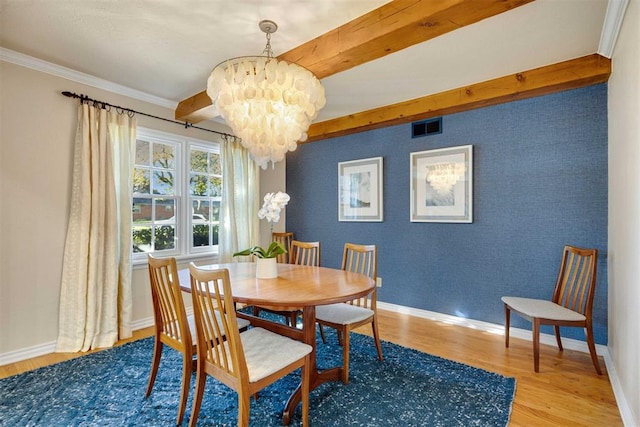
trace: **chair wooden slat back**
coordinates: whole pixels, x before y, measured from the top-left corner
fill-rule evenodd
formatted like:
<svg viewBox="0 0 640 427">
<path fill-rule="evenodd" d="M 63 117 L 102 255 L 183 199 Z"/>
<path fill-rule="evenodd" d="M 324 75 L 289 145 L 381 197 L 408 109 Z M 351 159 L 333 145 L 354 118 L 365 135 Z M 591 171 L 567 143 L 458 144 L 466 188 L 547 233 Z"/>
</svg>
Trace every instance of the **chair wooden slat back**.
<svg viewBox="0 0 640 427">
<path fill-rule="evenodd" d="M 584 315 L 590 318 L 592 309 L 595 290 L 595 286 L 597 266 L 597 259 L 598 253 L 597 249 L 583 249 L 570 246 L 564 246 L 562 261 L 554 292 L 553 301 L 558 304 Z"/>
<path fill-rule="evenodd" d="M 309 425 L 310 352 L 314 349 L 308 345 L 258 327 L 251 328 L 242 333 L 242 339 L 238 327 L 238 319 L 234 308 L 229 271 L 225 269 L 211 270 L 197 268 L 194 263 L 190 263 L 191 286 L 197 339 L 197 360 L 196 384 L 189 427 L 196 425 L 208 376 L 212 376 L 238 393 L 238 426 L 248 427 L 250 415 L 250 397 L 262 389 L 295 370 L 301 368 L 302 381 L 300 386 L 303 425 Z"/>
<path fill-rule="evenodd" d="M 294 232 L 272 232 L 272 241 L 278 242 L 282 244 L 288 252 L 284 254 L 277 255 L 276 260 L 279 263 L 290 263 L 291 244 L 294 238 Z"/>
<path fill-rule="evenodd" d="M 290 258 L 291 264 L 310 266 L 321 266 L 321 251 L 320 242 L 304 242 L 293 240 L 291 244 L 291 249 Z"/>
<path fill-rule="evenodd" d="M 558 348 L 563 351 L 560 327 L 579 327 L 584 329 L 591 359 L 597 373 L 602 375 L 596 351 L 592 322 L 592 310 L 595 292 L 598 250 L 594 248 L 585 249 L 567 245 L 563 249 L 562 259 L 552 299 L 548 300 L 504 295 L 501 299 L 504 305 L 505 315 L 505 347 L 509 347 L 509 336 L 511 312 L 515 313 L 532 323 L 532 335 L 534 359 L 534 371 L 539 373 L 540 343 L 540 328 L 544 325 L 553 325 Z"/>
<path fill-rule="evenodd" d="M 160 364 L 164 343 L 182 354 L 183 361 L 180 399 L 177 417 L 177 425 L 182 422 L 189 392 L 192 369 L 193 357 L 196 353 L 194 338 L 190 330 L 189 319 L 186 313 L 178 280 L 178 274 L 176 261 L 173 257 L 161 259 L 148 255 L 148 264 L 155 322 L 155 329 L 154 350 L 151 369 L 145 397 L 151 394 Z"/>
<path fill-rule="evenodd" d="M 346 243 L 344 247 L 342 263 L 341 269 L 365 275 L 371 278 L 375 281 L 377 277 L 377 251 L 375 245 L 361 245 L 350 243 Z M 376 306 L 376 291 L 375 287 L 369 297 L 364 297 L 353 300 L 348 303 L 375 310 Z"/>
<path fill-rule="evenodd" d="M 180 289 L 177 281 L 178 276 L 175 258 L 160 259 L 149 256 L 148 258 L 150 279 L 154 311 L 154 315 L 156 320 L 155 325 L 161 334 L 175 342 L 176 346 L 181 347 L 188 348 L 192 346 L 192 338 L 189 331 L 189 327 Z"/>
<path fill-rule="evenodd" d="M 206 361 L 208 365 L 213 366 L 213 370 L 207 369 L 209 373 L 231 387 L 236 388 L 241 378 L 248 375 L 237 324 L 235 310 L 224 310 L 224 307 L 234 307 L 228 270 L 200 270 L 191 262 L 190 269 L 193 304 L 198 346 L 198 359 Z"/>
</svg>

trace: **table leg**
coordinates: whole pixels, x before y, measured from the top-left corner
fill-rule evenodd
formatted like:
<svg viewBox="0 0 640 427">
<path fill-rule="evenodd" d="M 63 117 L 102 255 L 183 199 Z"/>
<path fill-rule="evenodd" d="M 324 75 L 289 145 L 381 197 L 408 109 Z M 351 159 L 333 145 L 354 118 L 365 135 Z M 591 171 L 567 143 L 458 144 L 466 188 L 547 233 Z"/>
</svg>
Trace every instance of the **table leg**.
<svg viewBox="0 0 640 427">
<path fill-rule="evenodd" d="M 310 357 L 310 364 L 309 369 L 311 370 L 310 381 L 310 390 L 315 389 L 324 382 L 341 380 L 342 374 L 342 366 L 319 372 L 317 368 L 316 351 L 316 339 L 315 310 L 315 306 L 303 307 L 303 319 L 302 328 L 303 342 L 312 346 L 312 351 Z M 293 414 L 297 406 L 301 401 L 301 385 L 299 385 L 288 400 L 283 413 L 283 425 L 289 425 Z"/>
</svg>

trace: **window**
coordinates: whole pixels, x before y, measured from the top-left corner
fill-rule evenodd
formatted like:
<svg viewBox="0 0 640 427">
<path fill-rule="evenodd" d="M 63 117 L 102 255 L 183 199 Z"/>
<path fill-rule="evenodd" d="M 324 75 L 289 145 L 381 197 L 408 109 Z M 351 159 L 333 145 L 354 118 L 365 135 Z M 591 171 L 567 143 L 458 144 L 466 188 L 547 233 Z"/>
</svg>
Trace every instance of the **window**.
<svg viewBox="0 0 640 427">
<path fill-rule="evenodd" d="M 189 150 L 189 204 L 191 208 L 191 248 L 194 252 L 200 249 L 210 250 L 210 248 L 218 245 L 219 218 L 222 187 L 222 172 L 219 151 L 208 147 L 192 145 Z"/>
<path fill-rule="evenodd" d="M 222 182 L 222 173 L 219 149 L 219 144 L 139 128 L 136 144 L 133 177 L 133 220 L 132 229 L 134 258 L 146 258 L 147 252 L 170 256 L 210 253 L 217 250 Z"/>
</svg>

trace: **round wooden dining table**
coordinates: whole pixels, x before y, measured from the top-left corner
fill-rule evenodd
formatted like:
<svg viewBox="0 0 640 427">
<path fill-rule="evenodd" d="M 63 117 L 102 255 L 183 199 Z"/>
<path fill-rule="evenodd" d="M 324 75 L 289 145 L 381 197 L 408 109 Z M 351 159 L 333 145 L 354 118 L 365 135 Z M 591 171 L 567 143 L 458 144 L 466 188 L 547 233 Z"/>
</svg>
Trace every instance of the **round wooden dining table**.
<svg viewBox="0 0 640 427">
<path fill-rule="evenodd" d="M 250 321 L 253 326 L 258 326 L 309 344 L 313 349 L 311 356 L 311 391 L 326 381 L 336 381 L 341 379 L 342 367 L 337 367 L 318 372 L 316 361 L 316 345 L 315 310 L 316 306 L 348 301 L 368 295 L 375 287 L 375 282 L 368 276 L 339 269 L 305 266 L 290 264 L 277 264 L 278 276 L 272 279 L 256 279 L 256 263 L 230 263 L 197 266 L 202 269 L 228 269 L 234 301 L 248 305 L 268 306 L 285 310 L 289 310 L 298 308 L 302 310 L 302 328 L 290 327 L 282 323 L 277 323 L 239 311 L 237 315 Z M 283 413 L 283 425 L 289 425 L 292 415 L 301 399 L 301 384 L 290 396 Z M 182 291 L 190 292 L 190 274 L 188 269 L 181 269 L 179 273 L 179 280 Z"/>
</svg>

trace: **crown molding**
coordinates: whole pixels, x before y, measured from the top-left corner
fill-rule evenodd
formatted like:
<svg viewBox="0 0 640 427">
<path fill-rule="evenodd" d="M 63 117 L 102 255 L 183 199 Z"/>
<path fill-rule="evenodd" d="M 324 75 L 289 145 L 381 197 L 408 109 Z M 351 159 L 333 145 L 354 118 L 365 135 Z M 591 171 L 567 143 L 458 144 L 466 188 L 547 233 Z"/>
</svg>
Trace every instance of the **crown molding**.
<svg viewBox="0 0 640 427">
<path fill-rule="evenodd" d="M 607 58 L 611 59 L 615 46 L 616 41 L 618 36 L 629 0 L 609 0 L 603 25 L 601 36 L 597 53 Z"/>
<path fill-rule="evenodd" d="M 178 102 L 156 96 L 125 86 L 65 67 L 20 53 L 6 48 L 0 47 L 0 61 L 7 62 L 59 77 L 89 86 L 104 90 L 163 107 L 174 110 Z"/>
</svg>

